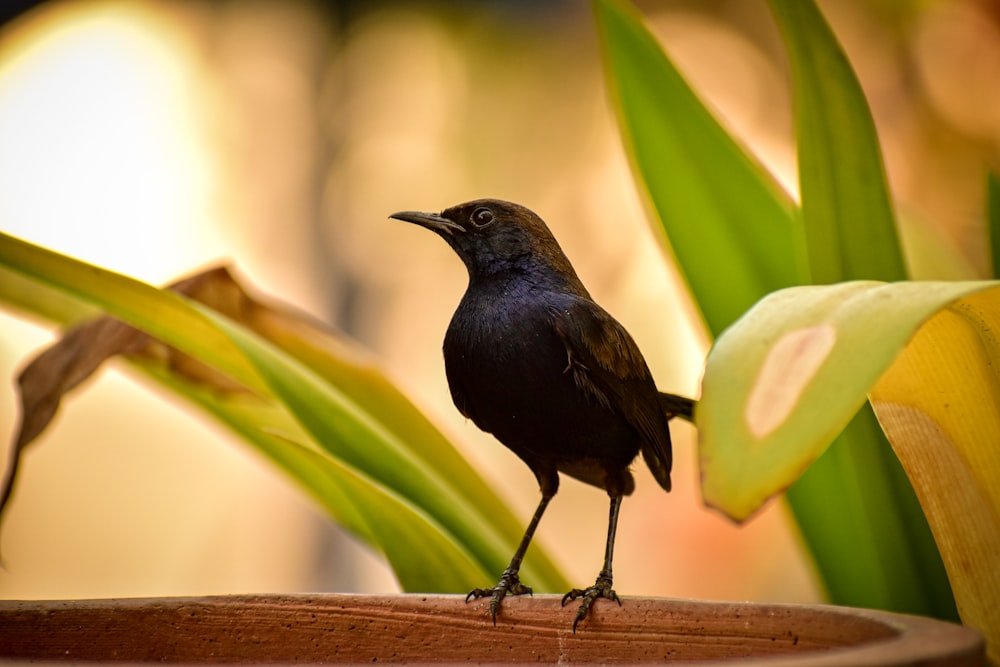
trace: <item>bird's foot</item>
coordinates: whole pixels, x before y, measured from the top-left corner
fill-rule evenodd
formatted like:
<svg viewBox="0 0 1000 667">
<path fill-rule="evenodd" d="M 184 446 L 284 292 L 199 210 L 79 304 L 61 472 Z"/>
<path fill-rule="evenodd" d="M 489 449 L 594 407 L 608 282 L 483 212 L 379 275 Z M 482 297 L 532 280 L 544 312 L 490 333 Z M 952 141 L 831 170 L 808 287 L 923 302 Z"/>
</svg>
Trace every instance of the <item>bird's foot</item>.
<svg viewBox="0 0 1000 667">
<path fill-rule="evenodd" d="M 587 617 L 591 606 L 596 599 L 603 598 L 615 601 L 621 606 L 621 601 L 617 594 L 612 587 L 612 576 L 602 573 L 597 578 L 594 585 L 586 589 L 572 589 L 562 599 L 563 606 L 570 600 L 583 598 L 573 623 L 573 631 L 575 635 L 578 623 Z"/>
<path fill-rule="evenodd" d="M 506 570 L 495 587 L 491 588 L 478 588 L 469 592 L 466 598 L 466 602 L 472 599 L 491 597 L 489 607 L 492 616 L 494 627 L 501 601 L 508 595 L 532 595 L 532 589 L 522 584 L 516 571 Z"/>
</svg>

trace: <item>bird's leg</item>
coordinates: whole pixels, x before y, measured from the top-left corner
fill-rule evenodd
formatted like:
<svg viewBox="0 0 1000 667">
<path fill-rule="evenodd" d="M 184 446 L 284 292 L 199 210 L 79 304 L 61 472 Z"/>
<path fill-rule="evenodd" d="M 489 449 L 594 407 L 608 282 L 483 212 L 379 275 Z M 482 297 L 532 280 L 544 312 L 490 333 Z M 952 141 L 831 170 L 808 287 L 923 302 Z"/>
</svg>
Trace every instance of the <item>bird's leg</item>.
<svg viewBox="0 0 1000 667">
<path fill-rule="evenodd" d="M 554 493 L 547 493 L 543 488 L 543 495 L 527 527 L 520 543 L 510 563 L 503 573 L 497 585 L 492 588 L 478 588 L 473 590 L 467 595 L 466 602 L 474 598 L 491 597 L 489 608 L 495 625 L 500 603 L 507 594 L 513 595 L 532 594 L 532 589 L 522 584 L 519 579 L 519 569 L 537 526 L 546 508 Z"/>
<path fill-rule="evenodd" d="M 613 583 L 612 566 L 614 544 L 619 511 L 623 496 L 617 494 L 611 498 L 608 531 L 604 563 L 594 585 L 586 589 L 573 589 L 564 596 L 561 604 L 565 605 L 567 601 L 583 598 L 573 624 L 573 631 L 575 634 L 578 623 L 587 617 L 590 607 L 597 598 L 606 598 L 614 601 L 621 605 L 621 601 L 612 587 Z"/>
</svg>

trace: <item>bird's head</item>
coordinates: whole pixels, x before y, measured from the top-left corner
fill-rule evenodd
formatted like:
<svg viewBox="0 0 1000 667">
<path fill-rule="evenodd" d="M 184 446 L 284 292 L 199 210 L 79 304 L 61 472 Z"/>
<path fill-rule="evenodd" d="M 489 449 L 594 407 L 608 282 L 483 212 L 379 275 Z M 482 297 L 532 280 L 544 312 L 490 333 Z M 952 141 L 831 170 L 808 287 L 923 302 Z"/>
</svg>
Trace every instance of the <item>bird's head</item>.
<svg viewBox="0 0 1000 667">
<path fill-rule="evenodd" d="M 457 205 L 438 213 L 407 211 L 395 213 L 389 217 L 420 225 L 431 230 L 447 241 L 464 262 L 472 277 L 487 275 L 527 266 L 553 268 L 575 278 L 575 273 L 544 221 L 532 211 L 515 203 L 493 199 L 480 199 Z"/>
</svg>

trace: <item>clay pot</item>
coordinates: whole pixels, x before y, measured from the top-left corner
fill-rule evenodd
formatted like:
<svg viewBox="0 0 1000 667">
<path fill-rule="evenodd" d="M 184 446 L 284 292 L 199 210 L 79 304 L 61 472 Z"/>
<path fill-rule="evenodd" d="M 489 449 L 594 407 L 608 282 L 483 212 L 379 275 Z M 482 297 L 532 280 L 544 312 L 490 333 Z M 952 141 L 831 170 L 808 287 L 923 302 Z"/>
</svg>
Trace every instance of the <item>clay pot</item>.
<svg viewBox="0 0 1000 667">
<path fill-rule="evenodd" d="M 984 643 L 977 633 L 960 626 L 926 618 L 831 606 L 712 602 L 654 598 L 626 598 L 622 606 L 600 599 L 589 617 L 572 633 L 575 606 L 561 607 L 558 595 L 506 599 L 495 628 L 483 600 L 466 604 L 461 596 L 421 595 L 378 596 L 325 594 L 67 601 L 0 601 L 0 659 L 48 661 L 279 662 L 650 663 L 697 661 L 703 666 L 755 658 L 754 665 L 984 665 Z"/>
</svg>

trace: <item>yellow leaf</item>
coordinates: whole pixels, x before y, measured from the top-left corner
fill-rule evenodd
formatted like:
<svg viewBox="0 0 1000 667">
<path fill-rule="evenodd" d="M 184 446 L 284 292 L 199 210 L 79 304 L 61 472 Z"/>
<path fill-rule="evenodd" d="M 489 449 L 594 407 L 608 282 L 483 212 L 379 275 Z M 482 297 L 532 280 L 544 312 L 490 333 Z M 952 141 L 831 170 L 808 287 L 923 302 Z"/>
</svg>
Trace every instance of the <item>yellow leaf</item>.
<svg viewBox="0 0 1000 667">
<path fill-rule="evenodd" d="M 909 476 L 939 547 L 963 623 L 980 631 L 987 639 L 989 661 L 1000 666 L 1000 288 L 969 295 L 940 311 L 921 327 L 902 353 L 869 393 L 872 406 L 893 448 Z"/>
</svg>

